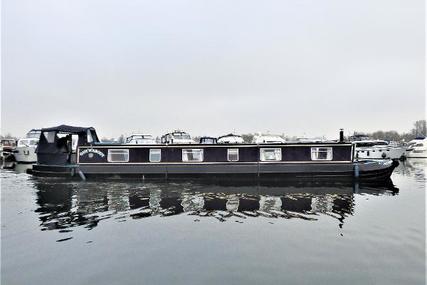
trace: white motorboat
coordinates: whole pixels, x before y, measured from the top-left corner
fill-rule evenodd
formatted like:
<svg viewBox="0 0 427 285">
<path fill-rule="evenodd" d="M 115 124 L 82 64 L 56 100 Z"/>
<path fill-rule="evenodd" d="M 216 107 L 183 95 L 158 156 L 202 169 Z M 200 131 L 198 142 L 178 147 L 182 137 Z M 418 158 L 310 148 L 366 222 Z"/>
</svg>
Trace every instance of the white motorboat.
<svg viewBox="0 0 427 285">
<path fill-rule="evenodd" d="M 241 136 L 233 134 L 230 133 L 230 134 L 225 135 L 218 138 L 217 141 L 218 144 L 242 144 L 244 143 L 244 139 Z"/>
<path fill-rule="evenodd" d="M 35 151 L 37 147 L 39 140 L 39 138 L 23 138 L 18 140 L 17 146 L 13 152 L 15 157 L 15 161 L 22 163 L 33 163 L 37 162 L 37 155 Z"/>
<path fill-rule="evenodd" d="M 26 134 L 26 138 L 34 138 L 39 139 L 41 134 L 41 130 L 39 129 L 32 129 Z"/>
<path fill-rule="evenodd" d="M 409 158 L 427 158 L 427 138 L 416 138 L 408 143 L 406 151 L 406 157 Z"/>
<path fill-rule="evenodd" d="M 179 130 L 175 130 L 175 131 L 166 134 L 161 137 L 161 143 L 164 144 L 194 144 L 195 142 L 188 133 Z"/>
<path fill-rule="evenodd" d="M 279 144 L 287 142 L 285 140 L 285 139 L 278 135 L 258 135 L 260 136 L 255 136 L 253 140 L 253 143 L 258 144 L 266 144 L 277 143 Z"/>
<path fill-rule="evenodd" d="M 125 143 L 126 144 L 156 144 L 156 140 L 155 139 L 152 135 L 148 134 L 133 134 L 126 138 Z"/>
<path fill-rule="evenodd" d="M 37 161 L 37 157 L 36 150 L 40 137 L 41 133 L 41 129 L 31 129 L 26 135 L 26 137 L 18 140 L 17 145 L 17 146 L 13 152 L 16 161 L 22 163 L 34 163 Z"/>
<path fill-rule="evenodd" d="M 351 142 L 355 145 L 355 158 L 359 160 L 370 159 L 401 159 L 405 154 L 405 148 L 400 146 L 392 146 L 389 142 L 382 140 L 364 140 L 360 141 L 355 141 Z"/>
<path fill-rule="evenodd" d="M 324 138 L 313 138 L 303 137 L 299 137 L 293 142 L 302 143 L 318 143 L 333 142 Z"/>
</svg>

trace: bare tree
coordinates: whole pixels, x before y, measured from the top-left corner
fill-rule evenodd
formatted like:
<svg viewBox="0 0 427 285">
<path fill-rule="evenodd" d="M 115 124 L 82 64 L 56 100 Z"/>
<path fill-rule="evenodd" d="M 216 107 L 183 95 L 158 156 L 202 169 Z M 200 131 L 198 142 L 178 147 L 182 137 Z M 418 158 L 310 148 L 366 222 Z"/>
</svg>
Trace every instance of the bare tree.
<svg viewBox="0 0 427 285">
<path fill-rule="evenodd" d="M 419 136 L 425 137 L 426 135 L 426 120 L 419 120 L 414 123 L 414 128 L 412 130 L 413 135 L 416 137 L 421 137 Z"/>
<path fill-rule="evenodd" d="M 253 134 L 243 134 L 241 135 L 245 143 L 252 143 L 254 136 Z"/>
<path fill-rule="evenodd" d="M 122 144 L 126 141 L 125 140 L 123 133 L 122 136 L 121 134 L 117 140 L 118 143 Z"/>
</svg>

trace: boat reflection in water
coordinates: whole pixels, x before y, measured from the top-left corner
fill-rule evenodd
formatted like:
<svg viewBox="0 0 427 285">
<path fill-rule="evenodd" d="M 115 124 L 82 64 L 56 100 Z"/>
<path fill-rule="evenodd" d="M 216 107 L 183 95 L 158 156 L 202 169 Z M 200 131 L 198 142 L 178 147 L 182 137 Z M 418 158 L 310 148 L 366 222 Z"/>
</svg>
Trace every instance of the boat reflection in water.
<svg viewBox="0 0 427 285">
<path fill-rule="evenodd" d="M 249 185 L 243 186 L 234 185 L 230 186 L 194 183 L 159 183 L 89 182 L 72 182 L 54 179 L 35 179 L 34 183 L 37 190 L 37 200 L 39 217 L 42 230 L 59 230 L 64 233 L 76 226 L 84 226 L 90 229 L 98 225 L 102 220 L 111 219 L 121 222 L 131 219 L 139 219 L 160 216 L 164 217 L 181 214 L 194 215 L 194 221 L 199 221 L 203 218 L 208 217 L 215 218 L 220 221 L 242 222 L 246 219 L 263 218 L 300 219 L 316 221 L 320 215 L 327 215 L 337 219 L 338 226 L 342 227 L 347 216 L 353 215 L 355 206 L 354 199 L 354 194 L 387 195 L 395 195 L 399 191 L 391 185 L 373 188 L 359 187 L 314 185 L 272 186 Z"/>
<path fill-rule="evenodd" d="M 427 163 L 427 159 L 423 158 L 409 158 L 400 164 L 398 168 L 396 168 L 396 173 L 401 175 L 414 177 L 416 181 L 424 182 L 426 181 Z"/>
</svg>

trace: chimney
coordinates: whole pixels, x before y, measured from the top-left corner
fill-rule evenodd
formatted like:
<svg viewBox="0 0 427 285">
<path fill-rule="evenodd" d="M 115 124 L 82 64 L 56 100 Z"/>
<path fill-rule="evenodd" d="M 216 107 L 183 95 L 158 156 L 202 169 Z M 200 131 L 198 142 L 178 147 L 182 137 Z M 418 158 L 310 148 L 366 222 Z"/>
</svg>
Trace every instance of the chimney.
<svg viewBox="0 0 427 285">
<path fill-rule="evenodd" d="M 339 134 L 339 142 L 342 143 L 344 142 L 344 131 L 341 127 Z"/>
</svg>

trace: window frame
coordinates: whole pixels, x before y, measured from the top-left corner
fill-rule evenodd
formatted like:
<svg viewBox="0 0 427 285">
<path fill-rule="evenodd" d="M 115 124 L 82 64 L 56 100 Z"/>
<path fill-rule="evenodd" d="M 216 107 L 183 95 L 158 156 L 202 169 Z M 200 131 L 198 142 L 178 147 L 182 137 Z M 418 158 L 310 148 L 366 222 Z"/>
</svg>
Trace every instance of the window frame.
<svg viewBox="0 0 427 285">
<path fill-rule="evenodd" d="M 199 162 L 203 162 L 204 160 L 204 149 L 200 148 L 198 149 L 182 149 L 181 154 L 182 163 L 183 162 L 194 162 L 198 163 Z M 195 152 L 193 151 L 197 151 L 201 153 L 201 160 L 188 160 L 188 156 L 187 155 L 185 160 L 184 157 L 184 153 Z"/>
<path fill-rule="evenodd" d="M 239 161 L 240 157 L 239 159 L 239 148 L 228 148 L 227 151 L 227 161 L 231 162 L 235 162 Z M 230 159 L 230 152 L 233 152 L 231 151 L 236 151 L 237 159 L 234 160 Z"/>
<path fill-rule="evenodd" d="M 311 152 L 310 150 L 311 156 L 311 160 L 314 161 L 332 161 L 333 159 L 333 147 L 311 147 Z M 324 152 L 326 151 L 319 151 L 320 149 L 324 149 L 328 150 L 326 152 L 327 153 L 326 158 L 319 158 L 318 155 L 320 152 Z M 360 151 L 363 153 L 364 153 L 364 151 Z"/>
<path fill-rule="evenodd" d="M 112 163 L 124 163 L 129 162 L 129 157 L 130 159 L 129 153 L 129 149 L 108 149 L 107 156 L 107 162 Z M 120 152 L 124 152 L 127 156 L 127 160 L 120 161 L 114 160 L 111 159 L 111 155 L 114 154 L 115 151 L 117 155 Z"/>
<path fill-rule="evenodd" d="M 260 148 L 260 151 L 259 160 L 263 162 L 267 162 L 282 161 L 283 158 L 282 153 L 282 148 Z M 266 159 L 265 154 L 266 151 L 274 151 L 275 155 L 275 159 Z M 277 159 L 276 155 L 276 151 L 279 151 L 279 158 Z"/>
<path fill-rule="evenodd" d="M 158 148 L 156 149 L 149 149 L 149 162 L 152 163 L 156 163 L 161 162 L 162 156 L 162 149 Z M 153 151 L 158 151 L 159 153 L 159 160 L 152 160 L 152 152 L 155 152 Z"/>
</svg>

